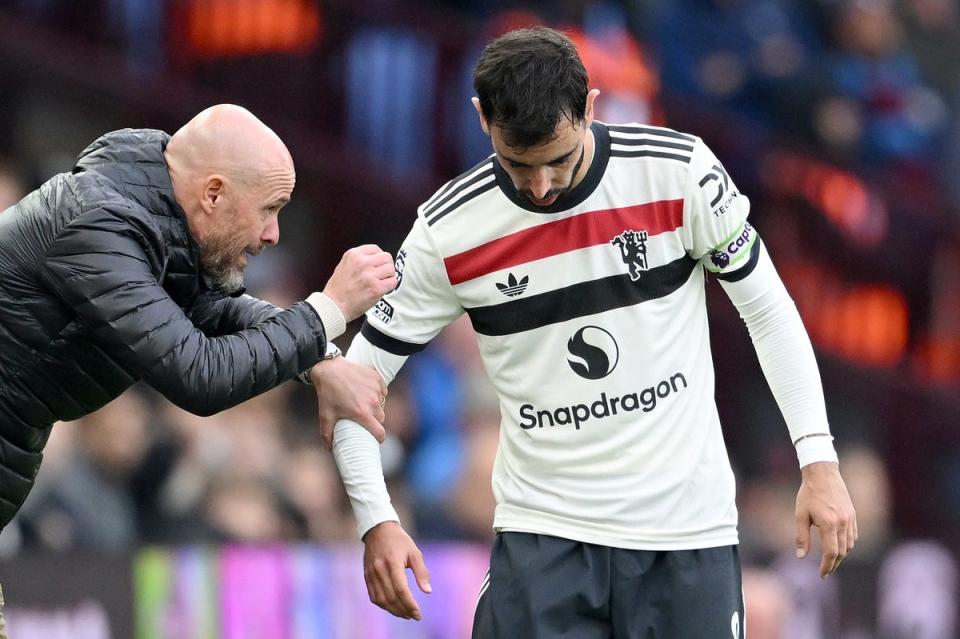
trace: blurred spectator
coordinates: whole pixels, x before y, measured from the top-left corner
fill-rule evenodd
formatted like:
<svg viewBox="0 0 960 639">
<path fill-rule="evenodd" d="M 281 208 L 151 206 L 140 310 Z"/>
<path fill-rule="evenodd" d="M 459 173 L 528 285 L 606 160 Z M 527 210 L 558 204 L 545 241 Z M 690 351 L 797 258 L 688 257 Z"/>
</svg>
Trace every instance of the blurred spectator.
<svg viewBox="0 0 960 639">
<path fill-rule="evenodd" d="M 784 639 L 788 636 L 787 629 L 793 609 L 789 593 L 776 574 L 767 570 L 745 567 L 743 574 L 743 584 L 745 615 L 744 623 L 750 639 Z"/>
<path fill-rule="evenodd" d="M 836 45 L 832 54 L 824 58 L 822 78 L 827 81 L 826 94 L 815 110 L 815 129 L 821 142 L 843 155 L 851 155 L 862 161 L 878 164 L 893 160 L 929 163 L 938 138 L 946 123 L 946 106 L 941 96 L 924 82 L 917 63 L 904 43 L 903 27 L 891 0 L 843 0 L 829 12 L 829 29 Z"/>
<path fill-rule="evenodd" d="M 283 490 L 295 518 L 302 528 L 296 536 L 318 543 L 337 543 L 355 540 L 355 526 L 337 470 L 331 456 L 315 445 L 294 447 L 284 465 Z"/>
<path fill-rule="evenodd" d="M 949 639 L 956 636 L 958 609 L 958 570 L 955 558 L 938 543 L 926 542 L 903 543 L 893 550 L 885 561 L 879 577 L 880 581 L 879 624 L 877 635 L 885 639 Z"/>
<path fill-rule="evenodd" d="M 226 472 L 215 477 L 206 500 L 205 513 L 209 524 L 216 534 L 215 541 L 243 543 L 261 543 L 289 539 L 293 536 L 290 523 L 286 520 L 279 506 L 277 495 L 264 483 L 249 475 Z"/>
<path fill-rule="evenodd" d="M 432 165 L 434 120 L 433 113 L 437 74 L 437 45 L 415 32 L 398 27 L 372 27 L 361 29 L 354 33 L 347 50 L 346 77 L 346 129 L 349 140 L 378 160 L 384 162 L 391 178 L 399 179 Z"/>
<path fill-rule="evenodd" d="M 576 46 L 590 78 L 592 88 L 598 88 L 604 97 L 596 107 L 596 117 L 602 121 L 611 122 L 633 122 L 663 125 L 663 116 L 659 103 L 659 79 L 643 46 L 629 31 L 624 10 L 620 5 L 609 1 L 596 1 L 588 4 L 583 15 L 583 28 L 572 27 L 565 30 Z"/>
<path fill-rule="evenodd" d="M 653 0 L 648 3 L 649 26 L 645 31 L 659 53 L 659 64 L 665 88 L 687 98 L 716 107 L 736 110 L 737 116 L 764 125 L 792 120 L 796 113 L 796 106 L 803 103 L 819 39 L 803 5 L 785 0 Z"/>
<path fill-rule="evenodd" d="M 52 485 L 48 484 L 36 500 L 31 500 L 24 514 L 26 525 L 39 542 L 54 549 L 90 548 L 109 551 L 123 550 L 138 542 L 139 536 L 136 499 L 131 481 L 142 462 L 149 442 L 147 422 L 148 406 L 136 391 L 127 391 L 112 402 L 78 422 L 57 425 L 62 429 L 73 429 L 75 441 L 65 465 Z"/>
<path fill-rule="evenodd" d="M 921 69 L 923 77 L 945 98 L 960 97 L 957 93 L 960 88 L 960 65 L 944 63 L 948 61 L 960 60 L 960 6 L 953 0 L 905 0 L 898 5 L 904 18 L 903 22 L 908 45 Z"/>
</svg>

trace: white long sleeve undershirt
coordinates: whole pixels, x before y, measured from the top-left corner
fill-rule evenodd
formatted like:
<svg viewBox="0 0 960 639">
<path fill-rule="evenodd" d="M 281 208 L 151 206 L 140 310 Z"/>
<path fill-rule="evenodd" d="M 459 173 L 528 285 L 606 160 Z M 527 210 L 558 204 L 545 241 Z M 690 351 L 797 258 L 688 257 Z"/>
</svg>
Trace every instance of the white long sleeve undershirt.
<svg viewBox="0 0 960 639">
<path fill-rule="evenodd" d="M 741 280 L 733 282 L 720 280 L 721 286 L 738 310 L 749 331 L 763 372 L 787 425 L 801 467 L 820 461 L 837 461 L 828 424 L 821 381 L 812 346 L 795 305 L 785 288 L 765 248 L 761 244 L 758 262 L 753 272 Z"/>
<path fill-rule="evenodd" d="M 333 453 L 352 506 L 357 523 L 358 533 L 361 539 L 370 528 L 384 521 L 400 521 L 392 505 L 384 480 L 379 445 L 375 438 L 359 423 L 349 420 L 339 420 L 334 428 Z M 391 382 L 407 358 L 389 353 L 372 345 L 362 334 L 358 334 L 354 339 L 346 355 L 348 360 L 370 366 L 378 370 L 387 385 Z"/>
</svg>

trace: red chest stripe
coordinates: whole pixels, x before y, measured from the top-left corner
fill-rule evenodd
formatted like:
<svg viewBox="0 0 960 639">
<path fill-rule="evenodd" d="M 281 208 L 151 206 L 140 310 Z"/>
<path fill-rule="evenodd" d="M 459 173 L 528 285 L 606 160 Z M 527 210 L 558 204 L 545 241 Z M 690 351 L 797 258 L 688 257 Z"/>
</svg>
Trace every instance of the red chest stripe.
<svg viewBox="0 0 960 639">
<path fill-rule="evenodd" d="M 682 225 L 683 199 L 652 202 L 628 207 L 592 211 L 569 218 L 547 223 L 499 238 L 458 254 L 445 258 L 444 262 L 451 284 L 457 285 L 502 269 L 508 268 L 587 247 L 606 243 L 624 230 L 646 230 L 649 236 L 675 230 Z"/>
</svg>

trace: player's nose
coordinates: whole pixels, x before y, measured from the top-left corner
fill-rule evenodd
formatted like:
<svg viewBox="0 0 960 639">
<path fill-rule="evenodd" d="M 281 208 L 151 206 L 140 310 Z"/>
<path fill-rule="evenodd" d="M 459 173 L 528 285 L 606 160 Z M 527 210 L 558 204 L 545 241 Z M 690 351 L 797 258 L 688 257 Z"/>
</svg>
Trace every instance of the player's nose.
<svg viewBox="0 0 960 639">
<path fill-rule="evenodd" d="M 535 171 L 530 180 L 529 188 L 532 194 L 537 198 L 545 198 L 551 189 L 551 180 L 548 172 L 544 169 L 540 169 Z"/>
</svg>

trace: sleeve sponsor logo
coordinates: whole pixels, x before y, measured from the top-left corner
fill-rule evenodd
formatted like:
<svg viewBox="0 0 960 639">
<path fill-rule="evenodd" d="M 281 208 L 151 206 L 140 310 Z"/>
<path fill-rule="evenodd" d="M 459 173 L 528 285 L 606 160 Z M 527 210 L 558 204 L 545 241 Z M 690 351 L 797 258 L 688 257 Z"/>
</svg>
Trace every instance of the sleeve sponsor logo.
<svg viewBox="0 0 960 639">
<path fill-rule="evenodd" d="M 748 223 L 744 223 L 742 232 L 738 235 L 725 246 L 715 249 L 710 252 L 710 260 L 719 270 L 728 267 L 737 256 L 745 247 L 749 247 L 752 243 L 754 232 L 753 227 Z"/>
<path fill-rule="evenodd" d="M 699 182 L 699 186 L 705 190 L 713 190 L 713 196 L 710 202 L 710 209 L 715 217 L 719 217 L 729 210 L 734 200 L 740 195 L 736 188 L 732 187 L 729 176 L 721 164 L 717 163 L 712 168 Z M 707 196 L 711 195 L 708 191 Z"/>
<path fill-rule="evenodd" d="M 384 324 L 389 324 L 392 320 L 394 309 L 392 305 L 385 300 L 381 298 L 373 308 L 373 316 Z"/>
</svg>

